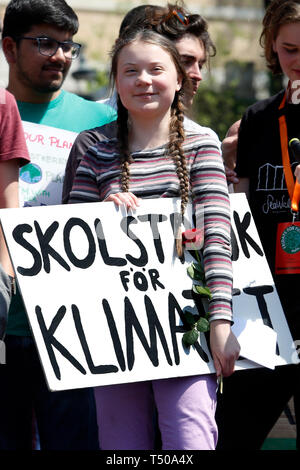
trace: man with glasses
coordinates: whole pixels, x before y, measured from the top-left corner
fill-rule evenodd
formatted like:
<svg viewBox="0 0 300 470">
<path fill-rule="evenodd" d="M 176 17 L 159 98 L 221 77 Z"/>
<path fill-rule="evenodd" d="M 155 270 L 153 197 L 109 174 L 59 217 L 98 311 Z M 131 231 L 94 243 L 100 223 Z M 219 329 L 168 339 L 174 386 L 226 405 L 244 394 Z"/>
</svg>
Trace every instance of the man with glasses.
<svg viewBox="0 0 300 470">
<path fill-rule="evenodd" d="M 74 11 L 68 6 L 64 0 L 12 0 L 7 7 L 3 21 L 2 48 L 9 66 L 9 78 L 8 89 L 16 98 L 22 119 L 31 122 L 43 124 L 76 132 L 96 126 L 106 124 L 115 118 L 114 113 L 110 107 L 86 100 L 74 94 L 61 89 L 71 65 L 72 61 L 78 57 L 80 50 L 80 45 L 72 40 L 78 29 L 78 19 Z"/>
<path fill-rule="evenodd" d="M 114 111 L 104 105 L 86 100 L 72 93 L 60 90 L 73 60 L 77 58 L 80 51 L 80 45 L 72 40 L 78 29 L 78 19 L 75 13 L 64 0 L 12 0 L 7 7 L 3 21 L 2 46 L 9 68 L 9 78 L 8 89 L 16 98 L 22 120 L 76 132 L 110 122 L 114 117 Z M 97 428 L 94 397 L 92 389 L 73 390 L 60 392 L 50 392 L 47 387 L 35 345 L 32 336 L 19 290 L 12 298 L 5 340 L 6 350 L 6 365 L 0 365 L 0 400 L 1 404 L 0 423 L 0 449 L 15 450 L 31 449 L 33 413 L 36 419 L 42 450 L 93 450 L 98 448 Z"/>
</svg>

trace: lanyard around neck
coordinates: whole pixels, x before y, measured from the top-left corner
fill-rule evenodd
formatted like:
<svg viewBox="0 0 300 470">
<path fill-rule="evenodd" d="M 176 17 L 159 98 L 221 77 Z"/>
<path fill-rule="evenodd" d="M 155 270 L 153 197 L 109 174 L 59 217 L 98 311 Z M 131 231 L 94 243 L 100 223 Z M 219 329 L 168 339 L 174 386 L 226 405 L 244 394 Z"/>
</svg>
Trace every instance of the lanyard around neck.
<svg viewBox="0 0 300 470">
<path fill-rule="evenodd" d="M 281 150 L 283 167 L 285 179 L 289 195 L 291 202 L 291 208 L 293 213 L 298 213 L 299 208 L 300 190 L 300 185 L 297 181 L 295 182 L 293 174 L 291 168 L 289 155 L 288 148 L 288 135 L 285 114 L 282 114 L 279 118 L 279 125 L 281 146 Z M 286 92 L 278 109 L 281 111 L 284 107 L 286 102 Z"/>
</svg>

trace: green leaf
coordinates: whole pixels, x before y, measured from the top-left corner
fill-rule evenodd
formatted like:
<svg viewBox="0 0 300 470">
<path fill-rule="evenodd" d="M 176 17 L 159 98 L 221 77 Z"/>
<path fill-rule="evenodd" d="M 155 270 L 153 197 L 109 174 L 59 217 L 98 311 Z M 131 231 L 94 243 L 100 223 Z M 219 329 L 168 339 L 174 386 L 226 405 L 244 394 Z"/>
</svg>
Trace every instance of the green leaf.
<svg viewBox="0 0 300 470">
<path fill-rule="evenodd" d="M 184 334 L 182 340 L 186 345 L 190 346 L 197 342 L 199 336 L 199 332 L 195 329 L 189 331 Z"/>
<path fill-rule="evenodd" d="M 207 319 L 203 317 L 201 317 L 197 322 L 196 326 L 198 331 L 201 332 L 205 332 L 209 331 L 210 327 L 210 325 Z"/>
<path fill-rule="evenodd" d="M 184 313 L 184 317 L 187 322 L 190 326 L 194 326 L 197 320 L 197 316 L 196 318 L 191 312 L 186 311 L 182 312 Z"/>
<path fill-rule="evenodd" d="M 204 279 L 204 272 L 201 272 L 197 269 L 195 267 L 192 263 L 187 269 L 187 272 L 191 279 L 199 281 L 203 281 Z"/>
<path fill-rule="evenodd" d="M 202 264 L 197 263 L 193 262 L 192 265 L 197 272 L 202 274 L 204 277 L 204 269 L 202 265 Z"/>
<path fill-rule="evenodd" d="M 195 270 L 193 266 L 194 265 L 189 265 L 187 269 L 187 272 L 189 276 L 193 279 L 194 279 L 195 274 Z"/>
<path fill-rule="evenodd" d="M 209 288 L 207 287 L 196 285 L 194 285 L 193 288 L 194 292 L 195 292 L 201 295 L 209 298 L 210 300 L 211 298 L 211 293 Z"/>
</svg>

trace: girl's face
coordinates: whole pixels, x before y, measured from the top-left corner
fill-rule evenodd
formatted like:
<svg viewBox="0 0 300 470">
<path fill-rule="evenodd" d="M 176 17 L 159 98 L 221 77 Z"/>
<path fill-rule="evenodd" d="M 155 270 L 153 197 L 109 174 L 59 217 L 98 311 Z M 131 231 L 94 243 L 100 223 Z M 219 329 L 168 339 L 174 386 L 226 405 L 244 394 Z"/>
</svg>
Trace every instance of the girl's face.
<svg viewBox="0 0 300 470">
<path fill-rule="evenodd" d="M 286 24 L 280 27 L 276 40 L 273 43 L 273 50 L 278 54 L 278 58 L 283 72 L 290 80 L 292 82 L 296 80 L 300 80 L 300 21 L 295 23 Z"/>
<path fill-rule="evenodd" d="M 117 65 L 116 88 L 123 105 L 132 117 L 146 118 L 163 116 L 170 110 L 176 91 L 179 91 L 181 87 L 181 81 L 171 56 L 167 51 L 158 45 L 153 44 L 140 41 L 135 41 L 123 48 L 120 52 Z"/>
</svg>

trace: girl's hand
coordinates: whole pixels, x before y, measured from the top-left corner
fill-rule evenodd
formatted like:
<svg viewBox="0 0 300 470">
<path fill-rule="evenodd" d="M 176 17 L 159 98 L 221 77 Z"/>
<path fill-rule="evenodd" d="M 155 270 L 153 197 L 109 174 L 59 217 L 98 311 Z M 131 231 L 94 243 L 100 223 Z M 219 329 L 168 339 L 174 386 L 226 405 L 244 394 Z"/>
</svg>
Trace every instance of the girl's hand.
<svg viewBox="0 0 300 470">
<path fill-rule="evenodd" d="M 111 195 L 107 197 L 104 201 L 111 201 L 115 203 L 118 206 L 124 205 L 125 203 L 127 211 L 129 209 L 135 210 L 139 205 L 139 198 L 136 197 L 133 193 L 129 192 L 121 192 L 119 193 L 111 194 Z"/>
<path fill-rule="evenodd" d="M 215 320 L 210 323 L 210 345 L 217 377 L 221 376 L 230 376 L 234 372 L 235 362 L 238 359 L 240 351 L 240 346 L 235 336 L 232 332 L 230 322 L 225 320 Z"/>
</svg>

